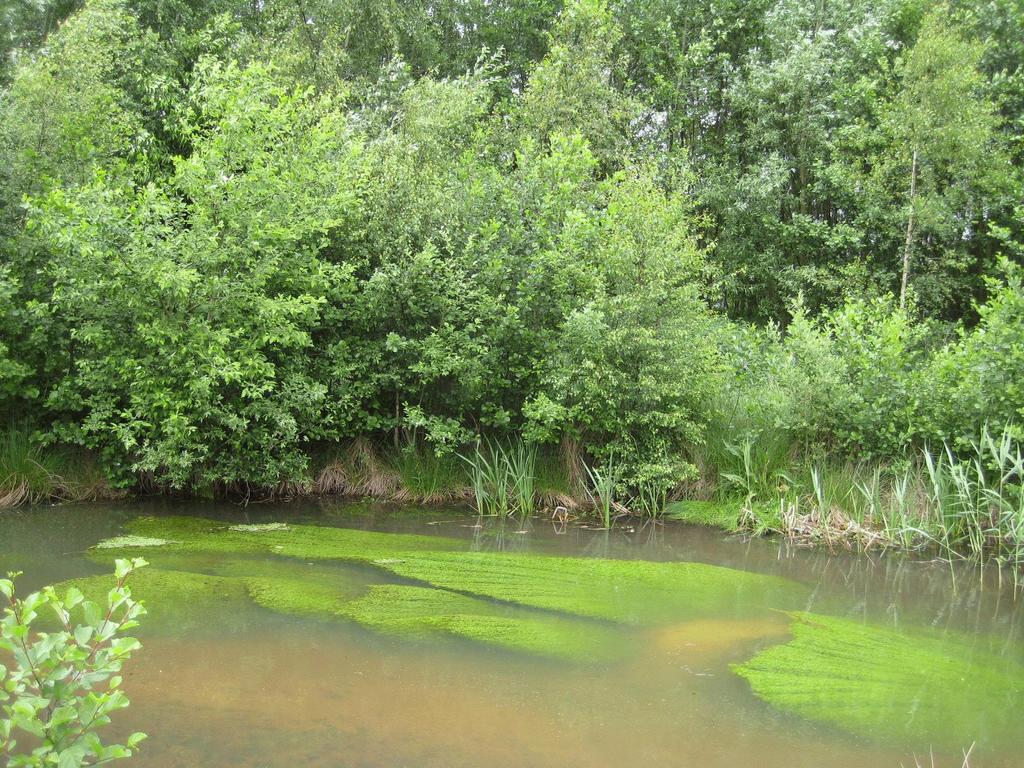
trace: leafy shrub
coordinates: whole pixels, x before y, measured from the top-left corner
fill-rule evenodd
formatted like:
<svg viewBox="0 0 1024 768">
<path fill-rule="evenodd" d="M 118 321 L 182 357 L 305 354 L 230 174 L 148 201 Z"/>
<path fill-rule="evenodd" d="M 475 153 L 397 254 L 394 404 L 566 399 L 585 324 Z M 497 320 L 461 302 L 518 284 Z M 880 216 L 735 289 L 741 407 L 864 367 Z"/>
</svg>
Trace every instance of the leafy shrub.
<svg viewBox="0 0 1024 768">
<path fill-rule="evenodd" d="M 934 387 L 933 418 L 943 436 L 950 439 L 975 438 L 985 423 L 994 426 L 1024 422 L 1024 288 L 1021 281 L 1021 267 L 1004 261 L 1004 279 L 990 281 L 990 299 L 978 308 L 980 320 L 976 327 L 962 334 L 960 339 L 937 355 L 928 373 L 930 383 Z"/>
<path fill-rule="evenodd" d="M 928 381 L 927 367 L 932 351 L 929 346 L 937 335 L 929 324 L 898 306 L 893 298 L 887 297 L 870 302 L 860 301 L 850 302 L 826 316 L 827 329 L 833 339 L 833 356 L 842 362 L 842 379 L 830 408 L 830 419 L 836 438 L 846 447 L 870 456 L 895 456 L 914 443 L 921 443 L 930 433 L 930 426 L 925 417 L 924 409 L 932 385 Z"/>
<path fill-rule="evenodd" d="M 13 659 L 13 666 L 0 665 L 0 753 L 10 768 L 41 768 L 46 765 L 73 768 L 97 765 L 130 756 L 146 735 L 135 732 L 122 744 L 104 744 L 96 731 L 111 722 L 110 714 L 130 704 L 121 687 L 120 669 L 141 644 L 124 633 L 138 626 L 138 619 L 146 612 L 141 604 L 133 600 L 125 583 L 134 570 L 147 564 L 142 559 L 118 560 L 115 566 L 115 586 L 109 591 L 105 607 L 86 600 L 79 589 L 71 588 L 62 597 L 51 587 L 19 599 L 12 584 L 16 574 L 0 580 L 0 593 L 8 600 L 0 624 L 0 650 Z M 44 621 L 43 612 L 52 612 L 60 628 L 54 632 L 35 630 Z M 20 738 L 28 737 L 28 746 L 20 747 Z"/>
</svg>

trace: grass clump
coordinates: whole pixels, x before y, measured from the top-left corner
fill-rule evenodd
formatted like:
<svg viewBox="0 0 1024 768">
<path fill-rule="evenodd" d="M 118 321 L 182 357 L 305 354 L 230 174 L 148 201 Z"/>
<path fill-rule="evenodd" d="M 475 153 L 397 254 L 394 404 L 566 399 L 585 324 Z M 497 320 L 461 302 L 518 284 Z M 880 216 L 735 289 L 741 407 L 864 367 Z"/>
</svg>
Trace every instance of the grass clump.
<svg viewBox="0 0 1024 768">
<path fill-rule="evenodd" d="M 1024 665 L 978 648 L 975 639 L 937 636 L 923 633 L 907 634 L 838 618 L 807 613 L 793 613 L 792 641 L 766 649 L 744 664 L 733 666 L 734 671 L 748 680 L 755 694 L 777 708 L 809 719 L 826 722 L 855 734 L 876 739 L 920 740 L 925 744 L 952 748 L 981 739 L 988 743 L 1020 745 L 1024 739 L 1015 714 L 1024 689 Z"/>
<path fill-rule="evenodd" d="M 446 503 L 466 499 L 469 493 L 465 471 L 457 457 L 450 455 L 439 455 L 431 448 L 412 445 L 394 452 L 385 460 L 399 477 L 399 487 L 395 494 L 395 500 L 432 504 Z"/>
<path fill-rule="evenodd" d="M 27 427 L 16 425 L 0 432 L 0 509 L 52 501 L 83 501 L 118 498 L 122 494 L 112 489 L 92 456 L 85 452 L 58 447 L 45 446 L 39 443 Z"/>
<path fill-rule="evenodd" d="M 573 463 L 579 465 L 580 461 L 571 451 L 564 448 L 555 451 L 548 449 L 538 448 L 535 465 L 535 486 L 539 505 L 552 510 L 560 506 L 570 509 L 578 508 L 583 494 L 581 487 L 582 483 L 577 471 L 573 470 Z"/>
<path fill-rule="evenodd" d="M 13 427 L 0 433 L 0 508 L 7 508 L 29 503 L 36 503 L 47 500 L 57 495 L 61 485 L 60 472 L 62 468 L 59 456 L 51 451 L 47 451 L 35 441 L 27 428 Z"/>
<path fill-rule="evenodd" d="M 379 449 L 367 438 L 357 438 L 335 452 L 325 461 L 312 486 L 313 493 L 324 495 L 344 495 L 429 504 L 448 503 L 468 498 L 470 493 L 466 473 L 456 456 L 439 454 L 429 447 L 416 444 L 390 450 Z"/>
<path fill-rule="evenodd" d="M 313 492 L 323 495 L 336 495 L 367 496 L 377 498 L 393 498 L 400 487 L 400 479 L 398 473 L 383 461 L 371 442 L 364 438 L 357 438 L 336 452 L 326 460 L 317 475 L 313 485 Z"/>
</svg>

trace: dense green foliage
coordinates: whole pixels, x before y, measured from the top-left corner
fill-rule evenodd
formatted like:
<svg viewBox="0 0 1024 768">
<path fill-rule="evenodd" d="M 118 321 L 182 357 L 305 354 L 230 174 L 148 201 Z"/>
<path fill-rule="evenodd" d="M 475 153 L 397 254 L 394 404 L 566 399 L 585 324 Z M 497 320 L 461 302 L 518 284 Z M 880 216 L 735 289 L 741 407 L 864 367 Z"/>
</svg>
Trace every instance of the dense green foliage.
<svg viewBox="0 0 1024 768">
<path fill-rule="evenodd" d="M 88 601 L 80 590 L 71 586 L 61 595 L 51 586 L 20 599 L 15 593 L 13 578 L 0 579 L 0 592 L 7 601 L 0 623 L 0 658 L 11 665 L 0 664 L 0 752 L 9 768 L 76 768 L 99 765 L 130 756 L 146 735 L 137 732 L 128 737 L 125 744 L 104 744 L 97 731 L 111 722 L 111 714 L 130 705 L 127 697 L 120 687 L 122 666 L 141 645 L 126 633 L 135 628 L 146 609 L 132 598 L 125 582 L 134 570 L 147 564 L 143 559 L 116 560 L 114 586 L 105 578 L 100 600 Z M 57 626 L 57 631 L 39 631 L 48 621 Z"/>
<path fill-rule="evenodd" d="M 38 440 L 90 450 L 113 486 L 154 485 L 208 492 L 305 484 L 339 445 L 361 437 L 453 455 L 478 439 L 519 433 L 532 443 L 573 446 L 589 470 L 614 465 L 621 490 L 655 508 L 747 440 L 891 460 L 926 442 L 961 441 L 1024 416 L 1021 163 L 1024 158 L 1024 15 L 1016 1 L 856 0 L 844 3 L 605 0 L 408 3 L 90 0 L 6 5 L 0 111 L 0 414 L 30 416 Z"/>
</svg>

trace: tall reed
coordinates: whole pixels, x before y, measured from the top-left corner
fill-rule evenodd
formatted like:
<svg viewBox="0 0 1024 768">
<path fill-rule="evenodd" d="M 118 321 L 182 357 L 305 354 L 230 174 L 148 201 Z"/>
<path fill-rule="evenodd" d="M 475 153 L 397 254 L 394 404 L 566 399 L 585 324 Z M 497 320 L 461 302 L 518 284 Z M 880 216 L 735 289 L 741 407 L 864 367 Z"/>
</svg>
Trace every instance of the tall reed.
<svg viewBox="0 0 1024 768">
<path fill-rule="evenodd" d="M 731 490 L 745 495 L 746 526 L 759 531 L 780 529 L 785 533 L 833 541 L 843 539 L 903 548 L 937 547 L 945 558 L 995 562 L 1012 567 L 1019 578 L 1024 578 L 1024 450 L 1014 430 L 1008 427 L 994 435 L 985 428 L 978 439 L 959 446 L 943 444 L 939 450 L 926 446 L 896 465 L 810 463 L 774 475 L 770 462 L 758 458 L 754 445 L 747 440 L 734 449 L 742 471 L 722 474 Z M 772 499 L 779 501 L 781 513 L 770 512 Z"/>
<path fill-rule="evenodd" d="M 466 466 L 476 508 L 479 514 L 486 515 L 532 514 L 536 508 L 536 448 L 520 439 L 501 442 L 487 439 L 476 443 L 472 452 L 460 457 Z"/>
<path fill-rule="evenodd" d="M 615 503 L 616 488 L 618 481 L 617 468 L 615 462 L 614 453 L 611 453 L 602 468 L 585 464 L 583 465 L 589 481 L 587 492 L 595 508 L 600 514 L 603 525 L 606 529 L 611 528 L 611 513 Z"/>
</svg>

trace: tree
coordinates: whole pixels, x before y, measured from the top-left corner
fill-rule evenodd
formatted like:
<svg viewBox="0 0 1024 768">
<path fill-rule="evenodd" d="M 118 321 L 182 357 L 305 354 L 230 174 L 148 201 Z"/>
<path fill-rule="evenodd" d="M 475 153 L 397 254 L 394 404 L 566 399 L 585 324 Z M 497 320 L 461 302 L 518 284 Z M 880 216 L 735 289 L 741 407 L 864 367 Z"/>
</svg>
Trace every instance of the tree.
<svg viewBox="0 0 1024 768">
<path fill-rule="evenodd" d="M 329 237 L 358 207 L 359 142 L 353 139 L 340 113 L 304 92 L 292 92 L 275 84 L 273 69 L 256 66 L 244 68 L 207 61 L 192 88 L 196 110 L 187 116 L 186 131 L 192 139 L 192 155 L 177 160 L 174 173 L 157 183 L 137 188 L 99 174 L 91 184 L 53 192 L 33 203 L 32 222 L 56 257 L 49 262 L 53 311 L 67 319 L 75 351 L 72 372 L 55 385 L 47 399 L 60 439 L 99 450 L 109 476 L 124 484 L 138 472 L 148 472 L 176 488 L 250 482 L 265 485 L 302 478 L 307 458 L 301 445 L 317 433 L 325 406 L 326 385 L 312 377 L 307 358 L 325 303 L 342 303 L 350 290 L 351 269 L 318 258 Z"/>
<path fill-rule="evenodd" d="M 620 167 L 634 143 L 635 122 L 640 116 L 640 105 L 623 91 L 622 63 L 616 51 L 621 34 L 604 0 L 573 0 L 561 11 L 552 33 L 548 53 L 531 75 L 525 92 L 517 108 L 517 118 L 524 134 L 543 142 L 553 133 L 567 135 L 578 133 L 584 137 L 606 173 Z"/>
<path fill-rule="evenodd" d="M 525 406 L 535 436 L 552 438 L 564 433 L 577 437 L 596 454 L 614 452 L 627 484 L 660 493 L 687 478 L 694 468 L 681 459 L 681 446 L 699 439 L 704 404 L 716 384 L 717 362 L 708 315 L 696 290 L 703 257 L 693 237 L 693 213 L 686 198 L 659 189 L 649 168 L 641 167 L 622 171 L 600 185 L 603 204 L 592 229 L 577 232 L 588 236 L 578 249 L 598 276 L 598 286 L 582 305 L 570 312 L 563 323 L 556 354 L 546 367 L 543 390 Z"/>
<path fill-rule="evenodd" d="M 983 94 L 984 81 L 978 67 L 985 47 L 964 37 L 950 24 L 950 10 L 941 4 L 924 17 L 917 41 L 900 63 L 901 88 L 884 113 L 882 129 L 889 143 L 876 171 L 890 186 L 903 174 L 905 192 L 902 196 L 905 226 L 899 296 L 901 305 L 905 307 L 916 245 L 927 234 L 942 242 L 967 235 L 972 220 L 986 193 L 997 193 L 1007 177 L 1008 162 L 999 138 L 999 123 L 994 105 Z M 947 255 L 944 271 L 956 271 L 961 268 Z"/>
</svg>

